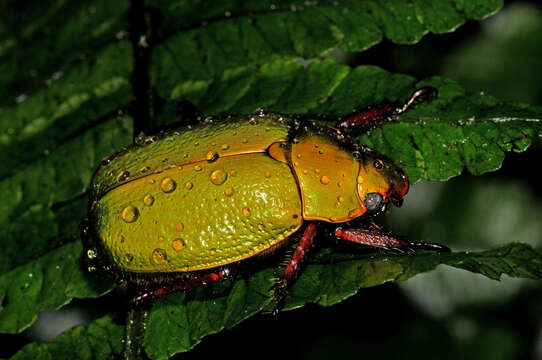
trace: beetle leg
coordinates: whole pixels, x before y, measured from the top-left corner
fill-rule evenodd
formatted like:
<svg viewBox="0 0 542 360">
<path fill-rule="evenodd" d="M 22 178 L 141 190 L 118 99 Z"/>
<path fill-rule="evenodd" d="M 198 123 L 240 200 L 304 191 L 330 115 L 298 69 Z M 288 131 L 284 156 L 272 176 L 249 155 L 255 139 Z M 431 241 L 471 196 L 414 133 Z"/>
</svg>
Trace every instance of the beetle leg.
<svg viewBox="0 0 542 360">
<path fill-rule="evenodd" d="M 302 237 L 286 267 L 282 278 L 277 282 L 277 286 L 275 289 L 275 295 L 276 301 L 273 313 L 276 314 L 282 305 L 282 302 L 287 292 L 288 288 L 297 277 L 304 261 L 308 253 L 312 246 L 314 238 L 317 232 L 317 227 L 315 223 L 310 223 L 305 229 Z"/>
<path fill-rule="evenodd" d="M 391 120 L 393 116 L 398 115 L 406 111 L 416 103 L 424 98 L 429 101 L 438 91 L 432 87 L 422 87 L 411 94 L 410 98 L 405 104 L 401 105 L 397 102 L 393 103 L 385 102 L 375 106 L 371 106 L 363 110 L 354 113 L 342 120 L 339 120 L 335 126 L 340 129 L 356 128 L 358 129 L 365 130 L 380 123 Z"/>
<path fill-rule="evenodd" d="M 340 227 L 335 229 L 335 235 L 339 238 L 368 246 L 382 248 L 388 250 L 397 250 L 399 251 L 408 250 L 412 251 L 418 249 L 434 250 L 438 252 L 450 252 L 451 250 L 446 246 L 434 243 L 413 242 L 409 242 L 403 239 L 394 237 L 389 234 L 386 234 L 375 231 L 360 229 L 344 229 Z"/>
<path fill-rule="evenodd" d="M 191 277 L 164 287 L 151 291 L 142 293 L 131 300 L 131 304 L 137 304 L 147 300 L 161 298 L 169 294 L 177 292 L 185 291 L 204 286 L 227 279 L 231 274 L 231 269 L 228 267 L 224 267 L 218 271 L 209 273 L 199 276 Z"/>
</svg>

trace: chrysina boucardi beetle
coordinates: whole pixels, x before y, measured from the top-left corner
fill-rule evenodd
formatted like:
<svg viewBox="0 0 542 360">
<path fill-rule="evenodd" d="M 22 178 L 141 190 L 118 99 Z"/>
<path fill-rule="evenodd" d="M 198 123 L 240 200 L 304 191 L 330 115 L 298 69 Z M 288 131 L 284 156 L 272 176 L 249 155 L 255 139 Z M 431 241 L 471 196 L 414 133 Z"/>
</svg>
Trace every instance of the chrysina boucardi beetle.
<svg viewBox="0 0 542 360">
<path fill-rule="evenodd" d="M 388 158 L 361 144 L 346 132 L 351 128 L 358 129 L 384 121 L 407 110 L 416 98 L 431 92 L 432 88 L 422 88 L 414 93 L 406 105 L 384 104 L 355 113 L 331 127 L 316 122 L 263 111 L 255 114 L 218 120 L 207 120 L 180 130 L 142 139 L 135 145 L 103 161 L 91 180 L 89 215 L 81 224 L 82 237 L 93 267 L 105 270 L 125 284 L 139 284 L 140 289 L 134 299 L 138 301 L 148 297 L 160 297 L 172 292 L 187 290 L 225 279 L 237 265 L 288 245 L 295 245 L 295 249 L 285 263 L 286 267 L 279 281 L 279 298 L 283 296 L 289 284 L 296 278 L 318 232 L 330 232 L 338 238 L 369 246 L 391 249 L 408 249 L 423 248 L 446 252 L 450 249 L 437 244 L 408 242 L 382 232 L 370 221 L 359 221 L 384 212 L 389 203 L 400 204 L 409 187 L 405 173 Z"/>
</svg>

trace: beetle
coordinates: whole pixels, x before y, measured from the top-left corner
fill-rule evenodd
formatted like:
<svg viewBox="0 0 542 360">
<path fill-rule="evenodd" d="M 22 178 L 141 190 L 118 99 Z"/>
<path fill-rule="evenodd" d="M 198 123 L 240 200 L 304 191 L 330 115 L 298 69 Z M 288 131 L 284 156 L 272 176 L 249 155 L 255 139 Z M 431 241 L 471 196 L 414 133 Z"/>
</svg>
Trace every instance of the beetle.
<svg viewBox="0 0 542 360">
<path fill-rule="evenodd" d="M 113 274 L 122 284 L 137 284 L 138 292 L 135 301 L 199 287 L 229 277 L 236 265 L 269 253 L 293 243 L 295 248 L 277 285 L 277 305 L 284 296 L 288 287 L 296 278 L 319 230 L 332 228 L 332 232 L 337 238 L 369 246 L 387 249 L 409 249 L 424 248 L 439 251 L 450 251 L 445 246 L 428 243 L 412 243 L 382 232 L 376 225 L 362 226 L 356 220 L 369 218 L 385 211 L 390 202 L 400 207 L 409 185 L 406 173 L 388 158 L 359 143 L 347 130 L 364 129 L 389 120 L 407 110 L 417 100 L 434 92 L 433 88 L 422 88 L 415 92 L 404 105 L 386 103 L 354 113 L 332 126 L 323 125 L 315 121 L 262 111 L 249 115 L 216 120 L 210 118 L 183 129 L 148 137 L 139 137 L 135 145 L 104 160 L 92 178 L 88 216 L 81 224 L 81 234 L 93 269 L 99 268 Z"/>
</svg>

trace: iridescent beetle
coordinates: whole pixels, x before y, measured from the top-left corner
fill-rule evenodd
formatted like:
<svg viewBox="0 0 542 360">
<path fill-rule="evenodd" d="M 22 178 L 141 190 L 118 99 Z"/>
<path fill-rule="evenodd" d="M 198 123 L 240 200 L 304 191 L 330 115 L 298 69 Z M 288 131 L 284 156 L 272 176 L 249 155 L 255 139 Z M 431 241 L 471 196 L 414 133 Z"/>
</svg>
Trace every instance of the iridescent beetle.
<svg viewBox="0 0 542 360">
<path fill-rule="evenodd" d="M 270 253 L 289 244 L 297 244 L 280 280 L 277 293 L 280 299 L 297 275 L 319 229 L 332 227 L 335 237 L 365 245 L 387 249 L 423 248 L 446 252 L 450 249 L 437 244 L 408 242 L 381 232 L 374 226 L 360 228 L 357 221 L 384 212 L 390 202 L 399 206 L 409 187 L 406 174 L 389 159 L 360 143 L 345 132 L 348 128 L 360 129 L 391 118 L 407 110 L 418 97 L 432 93 L 433 88 L 422 88 L 414 93 L 405 105 L 384 104 L 355 113 L 331 127 L 274 113 L 259 112 L 253 115 L 206 121 L 177 131 L 143 139 L 140 143 L 105 160 L 92 179 L 88 217 L 81 225 L 82 236 L 90 259 L 99 267 L 113 274 L 122 282 L 144 285 L 135 300 L 141 300 L 147 297 L 160 297 L 172 292 L 186 290 L 221 280 L 229 276 L 235 266 L 247 260 Z"/>
</svg>

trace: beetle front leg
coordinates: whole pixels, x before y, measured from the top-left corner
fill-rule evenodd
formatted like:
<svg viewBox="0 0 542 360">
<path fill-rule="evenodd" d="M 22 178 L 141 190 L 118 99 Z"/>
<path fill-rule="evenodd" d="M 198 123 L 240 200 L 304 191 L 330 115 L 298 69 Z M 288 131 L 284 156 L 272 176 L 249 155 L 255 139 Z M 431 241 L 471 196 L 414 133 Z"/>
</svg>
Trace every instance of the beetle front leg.
<svg viewBox="0 0 542 360">
<path fill-rule="evenodd" d="M 354 113 L 336 123 L 336 128 L 344 130 L 353 129 L 366 130 L 383 122 L 390 121 L 392 117 L 400 114 L 406 111 L 413 106 L 417 102 L 423 99 L 430 101 L 437 93 L 437 89 L 430 87 L 422 87 L 411 94 L 410 98 L 406 103 L 402 105 L 397 102 L 393 103 L 386 102 L 375 106 L 371 106 L 363 110 Z"/>
<path fill-rule="evenodd" d="M 308 253 L 312 246 L 317 231 L 317 227 L 315 223 L 310 223 L 305 229 L 302 237 L 286 267 L 282 278 L 278 280 L 275 292 L 276 303 L 273 312 L 275 315 L 282 305 L 282 303 L 289 287 L 297 277 L 305 260 Z"/>
<path fill-rule="evenodd" d="M 342 239 L 364 245 L 381 248 L 388 250 L 414 250 L 418 249 L 433 250 L 440 252 L 450 252 L 451 250 L 446 246 L 434 243 L 411 242 L 376 231 L 355 228 L 345 229 L 339 227 L 335 231 L 335 236 Z"/>
</svg>

